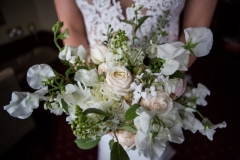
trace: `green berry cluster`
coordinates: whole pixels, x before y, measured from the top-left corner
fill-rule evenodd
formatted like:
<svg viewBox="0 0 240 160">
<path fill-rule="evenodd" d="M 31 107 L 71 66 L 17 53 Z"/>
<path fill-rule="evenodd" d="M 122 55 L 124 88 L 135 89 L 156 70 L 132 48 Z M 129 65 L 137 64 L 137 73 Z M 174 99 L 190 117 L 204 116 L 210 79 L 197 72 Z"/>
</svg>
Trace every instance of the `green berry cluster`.
<svg viewBox="0 0 240 160">
<path fill-rule="evenodd" d="M 124 30 L 118 30 L 113 37 L 111 41 L 111 45 L 110 45 L 112 50 L 113 50 L 115 53 L 117 49 L 120 48 L 121 48 L 123 52 L 125 52 L 129 49 L 127 49 L 128 36 L 127 38 L 126 34 Z"/>
<path fill-rule="evenodd" d="M 103 129 L 101 127 L 102 120 L 100 118 L 96 121 L 94 122 L 91 120 L 87 118 L 84 118 L 83 111 L 79 106 L 76 106 L 76 110 L 75 112 L 76 118 L 69 124 L 71 124 L 71 128 L 73 132 L 74 135 L 79 138 L 96 138 L 97 134 L 96 133 Z"/>
</svg>

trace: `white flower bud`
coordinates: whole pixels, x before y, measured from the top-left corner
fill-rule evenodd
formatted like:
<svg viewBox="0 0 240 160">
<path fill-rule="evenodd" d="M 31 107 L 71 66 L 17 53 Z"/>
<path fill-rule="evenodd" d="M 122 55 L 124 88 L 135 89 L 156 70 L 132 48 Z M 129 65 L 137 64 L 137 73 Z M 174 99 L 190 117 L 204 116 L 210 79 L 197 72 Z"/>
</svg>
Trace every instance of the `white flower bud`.
<svg viewBox="0 0 240 160">
<path fill-rule="evenodd" d="M 107 47 L 102 44 L 98 44 L 93 46 L 90 48 L 91 61 L 92 60 L 95 64 L 99 64 L 105 61 L 105 55 L 107 51 Z"/>
</svg>

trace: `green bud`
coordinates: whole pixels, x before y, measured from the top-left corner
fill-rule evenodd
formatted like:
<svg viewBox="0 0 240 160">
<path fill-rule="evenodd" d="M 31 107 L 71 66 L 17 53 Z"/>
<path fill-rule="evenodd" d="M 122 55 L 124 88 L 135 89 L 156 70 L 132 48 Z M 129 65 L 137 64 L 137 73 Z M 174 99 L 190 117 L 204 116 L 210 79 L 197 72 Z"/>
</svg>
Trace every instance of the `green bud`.
<svg viewBox="0 0 240 160">
<path fill-rule="evenodd" d="M 145 5 L 141 5 L 139 8 L 140 11 L 144 6 Z"/>
<path fill-rule="evenodd" d="M 56 34 L 61 27 L 62 29 L 63 24 L 64 23 L 59 21 L 52 27 L 52 31 Z"/>
<path fill-rule="evenodd" d="M 77 135 L 77 132 L 75 131 L 72 132 L 74 133 L 72 134 Z"/>
<path fill-rule="evenodd" d="M 139 75 L 144 72 L 144 71 L 146 68 L 146 66 L 142 65 L 138 66 L 137 66 L 133 68 L 133 72 L 135 75 Z"/>
</svg>

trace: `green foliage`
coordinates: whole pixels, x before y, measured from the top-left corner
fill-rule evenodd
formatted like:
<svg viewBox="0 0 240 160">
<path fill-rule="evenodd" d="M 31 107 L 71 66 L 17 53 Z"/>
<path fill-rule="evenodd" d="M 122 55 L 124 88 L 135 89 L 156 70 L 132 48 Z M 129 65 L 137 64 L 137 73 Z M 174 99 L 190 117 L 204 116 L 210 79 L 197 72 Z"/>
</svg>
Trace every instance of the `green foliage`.
<svg viewBox="0 0 240 160">
<path fill-rule="evenodd" d="M 184 79 L 185 77 L 183 73 L 181 71 L 177 70 L 177 71 L 173 73 L 170 77 L 171 78 L 179 78 Z"/>
<path fill-rule="evenodd" d="M 134 29 L 134 30 L 135 35 L 137 31 L 145 21 L 146 19 L 147 21 L 147 18 L 151 17 L 149 16 L 145 16 L 141 17 L 139 20 L 138 18 L 138 23 Z"/>
<path fill-rule="evenodd" d="M 112 149 L 110 155 L 111 153 L 111 157 L 110 160 L 130 160 L 130 159 L 127 154 L 123 147 L 117 142 L 116 142 L 112 145 Z"/>
<path fill-rule="evenodd" d="M 108 114 L 103 111 L 99 109 L 93 108 L 90 108 L 86 109 L 83 113 L 83 122 L 85 120 L 87 115 L 91 113 L 99 114 L 104 116 L 108 118 L 110 116 Z"/>
<path fill-rule="evenodd" d="M 69 37 L 69 33 L 68 29 L 66 29 L 61 33 L 58 35 L 58 33 L 63 26 L 65 24 L 62 22 L 58 21 L 52 28 L 52 30 L 54 34 L 54 42 L 57 47 L 59 50 L 60 51 L 62 51 L 62 49 L 57 42 L 59 40 L 63 40 Z"/>
<path fill-rule="evenodd" d="M 85 150 L 90 149 L 94 147 L 98 144 L 101 139 L 101 137 L 96 137 L 96 139 L 86 138 L 76 139 L 75 142 L 79 148 L 83 149 Z"/>
<path fill-rule="evenodd" d="M 128 121 L 135 119 L 138 115 L 136 114 L 136 110 L 141 106 L 139 104 L 135 104 L 127 110 L 125 114 L 125 120 Z"/>
<path fill-rule="evenodd" d="M 192 43 L 192 38 L 190 38 L 190 39 L 186 44 L 184 47 L 186 49 L 190 51 L 190 53 L 194 54 L 193 50 L 197 45 L 199 43 Z"/>
<path fill-rule="evenodd" d="M 114 143 L 114 140 L 113 139 L 109 141 L 109 147 L 111 151 Z"/>
<path fill-rule="evenodd" d="M 68 108 L 68 104 L 63 100 L 65 99 L 61 99 L 62 106 L 64 111 L 68 114 L 69 114 Z"/>
</svg>

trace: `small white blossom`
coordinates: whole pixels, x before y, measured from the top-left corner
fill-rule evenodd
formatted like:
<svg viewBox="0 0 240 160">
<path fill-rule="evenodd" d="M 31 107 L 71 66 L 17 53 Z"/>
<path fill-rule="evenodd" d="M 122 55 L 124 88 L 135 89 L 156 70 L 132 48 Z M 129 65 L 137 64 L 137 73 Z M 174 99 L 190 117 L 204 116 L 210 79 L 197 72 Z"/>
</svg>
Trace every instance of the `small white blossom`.
<svg viewBox="0 0 240 160">
<path fill-rule="evenodd" d="M 141 98 L 141 96 L 143 84 L 141 82 L 138 86 L 135 82 L 133 82 L 130 87 L 130 88 L 134 88 L 133 97 L 132 105 L 133 104 L 134 104 L 138 103 Z"/>
<path fill-rule="evenodd" d="M 56 115 L 61 115 L 63 113 L 63 109 L 62 108 L 59 104 L 60 103 L 54 102 L 52 103 L 51 104 L 51 108 L 49 108 L 50 112 L 55 114 Z"/>
<path fill-rule="evenodd" d="M 155 86 L 151 86 L 150 88 L 145 88 L 145 91 L 141 93 L 141 95 L 142 97 L 147 99 L 151 97 L 152 96 L 156 96 L 157 92 L 156 91 L 155 92 L 156 88 Z"/>
</svg>

